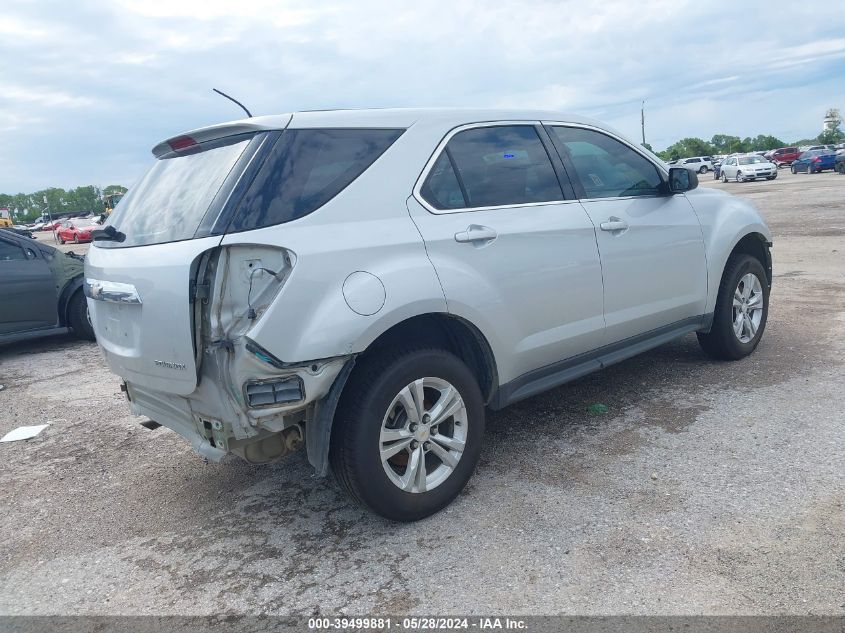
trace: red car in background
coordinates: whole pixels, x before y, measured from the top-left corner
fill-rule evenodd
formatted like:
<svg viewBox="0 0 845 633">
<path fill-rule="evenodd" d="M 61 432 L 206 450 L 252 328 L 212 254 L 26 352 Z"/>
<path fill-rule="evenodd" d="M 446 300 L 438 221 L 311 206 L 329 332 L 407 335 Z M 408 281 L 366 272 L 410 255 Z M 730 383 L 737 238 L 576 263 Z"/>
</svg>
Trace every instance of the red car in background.
<svg viewBox="0 0 845 633">
<path fill-rule="evenodd" d="M 52 231 L 59 228 L 62 224 L 62 220 L 56 220 L 44 223 L 40 230 L 45 231 Z"/>
<path fill-rule="evenodd" d="M 791 165 L 795 160 L 797 160 L 801 153 L 797 147 L 788 147 L 784 148 L 780 148 L 773 151 L 767 156 L 769 160 L 778 166 L 778 167 Z"/>
<path fill-rule="evenodd" d="M 58 230 L 57 233 L 59 239 L 62 244 L 71 241 L 75 243 L 88 242 L 92 240 L 91 232 L 99 227 L 92 219 L 73 219 L 64 222 Z"/>
</svg>

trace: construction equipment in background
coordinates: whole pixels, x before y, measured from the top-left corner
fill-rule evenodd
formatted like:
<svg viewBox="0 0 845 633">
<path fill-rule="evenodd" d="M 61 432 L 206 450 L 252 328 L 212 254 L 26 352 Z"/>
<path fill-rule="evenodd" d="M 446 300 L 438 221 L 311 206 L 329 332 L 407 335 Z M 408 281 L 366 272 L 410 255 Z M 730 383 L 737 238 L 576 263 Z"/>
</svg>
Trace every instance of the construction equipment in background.
<svg viewBox="0 0 845 633">
<path fill-rule="evenodd" d="M 116 206 L 120 201 L 124 195 L 124 193 L 116 193 L 105 195 L 103 199 L 104 207 L 104 212 L 106 216 L 110 215 Z"/>
</svg>

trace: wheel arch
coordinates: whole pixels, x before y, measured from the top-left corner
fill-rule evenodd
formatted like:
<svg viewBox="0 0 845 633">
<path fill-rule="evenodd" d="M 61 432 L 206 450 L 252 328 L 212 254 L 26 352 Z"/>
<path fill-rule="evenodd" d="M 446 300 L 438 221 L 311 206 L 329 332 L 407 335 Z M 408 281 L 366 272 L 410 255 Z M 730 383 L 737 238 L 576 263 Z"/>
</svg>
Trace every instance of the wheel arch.
<svg viewBox="0 0 845 633">
<path fill-rule="evenodd" d="M 374 339 L 358 357 L 361 358 L 376 354 L 381 350 L 403 344 L 410 340 L 422 347 L 433 347 L 451 352 L 463 361 L 475 375 L 484 398 L 485 404 L 489 402 L 498 387 L 498 374 L 495 358 L 491 347 L 486 338 L 476 326 L 464 318 L 446 313 L 438 312 L 417 315 L 406 319 L 390 327 Z"/>
<path fill-rule="evenodd" d="M 78 276 L 69 281 L 64 287 L 59 295 L 58 306 L 58 312 L 60 324 L 65 327 L 69 327 L 69 313 L 71 301 L 75 294 L 82 291 L 83 281 L 83 276 Z"/>
<path fill-rule="evenodd" d="M 772 262 L 769 248 L 772 244 L 763 234 L 756 232 L 752 232 L 745 235 L 739 239 L 730 252 L 723 266 L 723 273 L 728 260 L 735 254 L 748 254 L 759 260 L 765 271 L 770 288 L 772 284 Z"/>
<path fill-rule="evenodd" d="M 405 344 L 409 340 L 422 347 L 434 347 L 452 352 L 465 362 L 477 379 L 485 405 L 492 400 L 498 389 L 498 375 L 495 358 L 490 344 L 478 328 L 466 319 L 443 312 L 429 312 L 409 317 L 392 325 L 375 337 L 363 351 L 349 359 L 325 398 L 316 403 L 314 412 L 306 426 L 306 447 L 309 461 L 314 467 L 318 476 L 326 476 L 328 469 L 328 459 L 332 432 L 338 404 L 356 364 L 392 346 Z"/>
</svg>

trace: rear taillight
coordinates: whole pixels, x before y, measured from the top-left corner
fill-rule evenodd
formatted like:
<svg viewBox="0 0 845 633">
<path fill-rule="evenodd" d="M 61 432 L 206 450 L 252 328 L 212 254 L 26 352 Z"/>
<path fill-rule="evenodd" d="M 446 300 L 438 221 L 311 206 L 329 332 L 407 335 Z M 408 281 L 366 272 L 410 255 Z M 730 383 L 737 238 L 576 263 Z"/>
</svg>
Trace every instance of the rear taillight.
<svg viewBox="0 0 845 633">
<path fill-rule="evenodd" d="M 817 163 L 821 162 L 821 157 L 817 157 L 813 158 L 812 162 Z"/>
<path fill-rule="evenodd" d="M 183 151 L 190 148 L 195 147 L 198 143 L 192 138 L 188 136 L 180 136 L 169 140 L 168 143 L 173 151 Z"/>
</svg>

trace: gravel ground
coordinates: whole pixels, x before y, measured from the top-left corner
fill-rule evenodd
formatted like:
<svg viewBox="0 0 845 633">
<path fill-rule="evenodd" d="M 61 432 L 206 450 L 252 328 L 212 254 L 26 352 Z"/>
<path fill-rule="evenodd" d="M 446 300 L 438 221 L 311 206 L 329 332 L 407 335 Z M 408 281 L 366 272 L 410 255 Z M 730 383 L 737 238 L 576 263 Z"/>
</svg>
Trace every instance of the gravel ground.
<svg viewBox="0 0 845 633">
<path fill-rule="evenodd" d="M 0 434 L 20 425 L 51 422 L 37 439 L 0 446 L 0 614 L 208 614 L 213 613 L 378 614 L 845 614 L 845 467 L 843 335 L 845 331 L 845 177 L 832 174 L 794 176 L 783 171 L 777 181 L 724 185 L 703 177 L 702 185 L 724 188 L 755 201 L 775 233 L 775 277 L 768 328 L 755 355 L 734 364 L 706 360 L 691 336 L 490 416 L 481 465 L 464 494 L 446 511 L 414 525 L 393 525 L 352 506 L 330 480 L 317 480 L 301 454 L 272 466 L 252 467 L 234 458 L 208 465 L 169 429 L 146 430 L 129 414 L 115 378 L 106 370 L 96 346 L 61 337 L 0 348 Z M 585 411 L 593 402 L 608 405 L 608 414 L 592 416 Z"/>
</svg>

